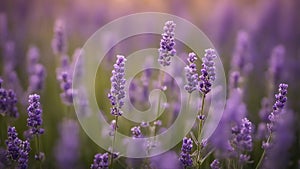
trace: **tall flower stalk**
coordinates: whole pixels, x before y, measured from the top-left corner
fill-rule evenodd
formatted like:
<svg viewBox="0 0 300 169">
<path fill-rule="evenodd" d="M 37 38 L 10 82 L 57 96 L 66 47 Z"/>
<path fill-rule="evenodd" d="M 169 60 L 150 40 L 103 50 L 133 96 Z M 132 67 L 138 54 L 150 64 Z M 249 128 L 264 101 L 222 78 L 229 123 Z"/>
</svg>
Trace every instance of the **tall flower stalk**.
<svg viewBox="0 0 300 169">
<path fill-rule="evenodd" d="M 117 55 L 117 60 L 112 71 L 112 76 L 110 80 L 111 82 L 111 87 L 110 92 L 108 95 L 108 97 L 110 101 L 112 106 L 111 108 L 111 112 L 110 112 L 114 117 L 115 124 L 113 128 L 114 132 L 113 131 L 113 136 L 111 152 L 111 168 L 113 168 L 114 148 L 115 141 L 116 137 L 116 133 L 118 128 L 118 120 L 121 115 L 122 117 L 122 113 L 123 113 L 121 109 L 124 104 L 123 100 L 125 96 L 125 85 L 126 81 L 125 76 L 125 65 L 126 59 L 125 57 L 121 55 Z"/>
<path fill-rule="evenodd" d="M 268 117 L 269 118 L 269 122 L 267 124 L 269 135 L 268 133 L 267 140 L 264 142 L 263 143 L 262 148 L 264 149 L 263 153 L 256 167 L 256 169 L 258 169 L 261 165 L 265 156 L 266 150 L 267 149 L 269 148 L 272 141 L 273 134 L 274 130 L 274 126 L 277 125 L 277 121 L 278 121 L 282 111 L 286 103 L 287 99 L 287 91 L 288 85 L 283 83 L 282 83 L 279 85 L 278 94 L 275 94 L 275 102 L 273 106 L 273 110 L 272 111 Z"/>
<path fill-rule="evenodd" d="M 199 82 L 199 91 L 201 92 L 202 96 L 201 107 L 200 111 L 198 115 L 199 123 L 197 137 L 198 137 L 197 154 L 197 160 L 198 166 L 200 169 L 201 163 L 200 152 L 201 146 L 201 142 L 203 141 L 200 141 L 203 125 L 205 120 L 204 109 L 206 95 L 211 91 L 212 84 L 216 77 L 215 76 L 215 64 L 214 59 L 216 58 L 216 54 L 215 50 L 210 48 L 205 50 L 205 54 L 203 58 L 202 59 L 202 65 L 201 74 L 199 77 L 200 81 Z"/>
<path fill-rule="evenodd" d="M 44 157 L 44 153 L 40 151 L 40 134 L 41 136 L 44 132 L 44 130 L 42 127 L 43 120 L 42 119 L 42 111 L 40 101 L 40 96 L 36 94 L 31 94 L 33 95 L 29 95 L 29 100 L 28 98 L 29 105 L 27 109 L 28 112 L 27 125 L 29 127 L 29 131 L 30 137 L 28 138 L 32 138 L 35 137 L 36 148 L 36 152 L 35 159 L 38 161 L 40 161 L 40 168 L 41 166 L 41 162 L 43 161 Z"/>
</svg>

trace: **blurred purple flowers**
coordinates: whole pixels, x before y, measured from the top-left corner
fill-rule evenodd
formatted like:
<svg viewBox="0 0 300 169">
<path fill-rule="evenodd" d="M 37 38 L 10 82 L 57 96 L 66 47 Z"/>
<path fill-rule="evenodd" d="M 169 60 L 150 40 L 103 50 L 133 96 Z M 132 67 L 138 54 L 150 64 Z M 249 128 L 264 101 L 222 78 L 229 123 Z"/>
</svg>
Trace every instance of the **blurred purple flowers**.
<svg viewBox="0 0 300 169">
<path fill-rule="evenodd" d="M 19 116 L 18 110 L 17 107 L 17 98 L 15 92 L 12 90 L 11 89 L 7 90 L 2 87 L 3 85 L 3 81 L 0 77 L 0 114 L 4 116 L 10 116 L 8 117 L 18 118 Z"/>
</svg>

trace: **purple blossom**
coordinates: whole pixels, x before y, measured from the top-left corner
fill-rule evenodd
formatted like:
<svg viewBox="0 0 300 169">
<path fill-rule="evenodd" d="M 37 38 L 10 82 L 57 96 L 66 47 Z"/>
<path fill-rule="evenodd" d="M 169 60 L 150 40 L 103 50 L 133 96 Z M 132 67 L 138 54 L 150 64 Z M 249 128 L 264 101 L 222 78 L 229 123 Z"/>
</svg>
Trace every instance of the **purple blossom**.
<svg viewBox="0 0 300 169">
<path fill-rule="evenodd" d="M 29 77 L 29 88 L 28 90 L 29 92 L 42 90 L 42 88 L 43 88 L 46 75 L 46 71 L 43 65 L 38 63 L 39 59 L 39 52 L 37 47 L 33 46 L 29 49 L 27 56 L 27 66 Z"/>
<path fill-rule="evenodd" d="M 231 92 L 234 88 L 235 89 L 239 87 L 240 76 L 240 73 L 238 71 L 234 71 L 230 73 L 229 88 Z"/>
<path fill-rule="evenodd" d="M 190 154 L 191 154 L 192 149 L 193 145 L 193 142 L 191 138 L 184 137 L 183 139 L 181 151 L 179 160 L 180 160 L 183 165 L 183 166 L 187 167 L 185 166 L 192 166 L 193 161 Z"/>
<path fill-rule="evenodd" d="M 60 82 L 60 86 L 63 91 L 60 95 L 61 98 L 66 105 L 71 105 L 73 102 L 74 93 L 72 87 L 72 78 L 70 76 L 69 72 L 65 71 L 64 71 L 62 72 L 61 72 L 59 80 Z"/>
<path fill-rule="evenodd" d="M 212 83 L 215 79 L 215 64 L 213 60 L 217 57 L 216 53 L 214 49 L 207 49 L 206 48 L 204 57 L 202 59 L 202 64 L 201 75 L 198 77 L 200 78 L 199 85 L 199 89 L 205 96 L 211 89 Z"/>
<path fill-rule="evenodd" d="M 211 169 L 220 169 L 220 163 L 218 159 L 215 159 L 210 165 Z"/>
<path fill-rule="evenodd" d="M 12 160 L 16 161 L 19 157 L 20 146 L 22 143 L 22 141 L 18 138 L 18 134 L 15 128 L 16 127 L 13 127 L 9 126 L 8 129 L 7 133 L 8 135 L 8 139 L 6 140 L 7 150 L 7 157 Z"/>
<path fill-rule="evenodd" d="M 167 21 L 165 24 L 164 29 L 163 27 L 164 33 L 162 34 L 162 38 L 160 42 L 159 55 L 158 62 L 163 66 L 169 66 L 171 62 L 171 57 L 175 56 L 176 54 L 176 50 L 174 49 L 175 43 L 175 36 L 174 38 L 175 32 L 174 34 L 176 24 L 172 21 Z"/>
<path fill-rule="evenodd" d="M 239 125 L 237 125 L 232 128 L 233 138 L 232 142 L 233 142 L 235 148 L 240 152 L 249 151 L 249 152 L 252 151 L 253 145 L 252 136 L 253 128 L 252 124 L 247 118 L 243 118 L 241 124 Z"/>
<path fill-rule="evenodd" d="M 12 90 L 11 89 L 7 90 L 3 88 L 2 89 L 3 84 L 3 80 L 1 78 L 0 80 L 0 114 L 4 115 L 5 116 L 13 117 L 14 118 L 18 118 L 19 116 L 18 110 L 17 107 L 17 98 L 15 92 Z"/>
<path fill-rule="evenodd" d="M 197 70 L 195 62 L 197 59 L 197 57 L 195 53 L 189 53 L 188 59 L 187 59 L 189 63 L 185 68 L 187 83 L 185 86 L 185 90 L 186 90 L 190 93 L 197 89 L 198 81 L 198 77 Z"/>
<path fill-rule="evenodd" d="M 269 70 L 268 70 L 272 78 L 274 84 L 278 84 L 279 80 L 280 81 L 282 73 L 282 71 L 284 64 L 285 50 L 284 46 L 280 45 L 277 45 L 272 51 L 271 57 L 269 61 Z"/>
<path fill-rule="evenodd" d="M 54 36 L 52 40 L 52 47 L 54 54 L 62 55 L 65 54 L 65 53 L 67 49 L 66 38 L 65 31 L 65 27 L 63 21 L 59 20 L 57 20 L 55 24 L 54 31 Z"/>
<path fill-rule="evenodd" d="M 275 98 L 276 100 L 273 106 L 273 110 L 269 116 L 270 123 L 267 124 L 268 126 L 269 131 L 272 132 L 274 125 L 278 119 L 278 117 L 283 109 L 287 100 L 287 91 L 288 85 L 283 83 L 282 83 L 279 85 L 278 94 L 275 94 Z"/>
<path fill-rule="evenodd" d="M 132 137 L 135 138 L 140 138 L 142 135 L 141 131 L 140 126 L 135 126 L 131 128 Z"/>
<path fill-rule="evenodd" d="M 126 59 L 125 57 L 121 55 L 117 55 L 117 60 L 115 64 L 114 65 L 114 69 L 112 72 L 113 75 L 112 76 L 110 80 L 111 82 L 111 87 L 110 92 L 108 95 L 108 99 L 109 97 L 112 106 L 111 110 L 111 114 L 115 116 L 121 116 L 122 114 L 122 113 L 121 109 L 124 104 L 123 100 L 122 100 L 125 96 L 125 82 L 126 84 L 125 75 L 125 65 Z"/>
<path fill-rule="evenodd" d="M 17 163 L 17 168 L 23 169 L 27 169 L 28 167 L 28 162 L 29 154 L 30 150 L 31 150 L 29 141 L 23 141 L 18 138 L 18 134 L 15 128 L 10 126 L 8 128 L 8 139 L 6 140 L 7 150 L 7 157 L 9 160 L 16 161 Z"/>
<path fill-rule="evenodd" d="M 235 50 L 232 58 L 231 65 L 233 70 L 238 71 L 244 75 L 248 73 L 251 68 L 252 65 L 249 62 L 250 58 L 249 51 L 249 36 L 247 32 L 243 31 L 239 31 L 237 36 Z"/>
<path fill-rule="evenodd" d="M 34 95 L 29 95 L 29 100 L 28 98 L 29 105 L 27 109 L 28 112 L 27 125 L 29 128 L 31 134 L 34 135 L 40 135 L 44 133 L 44 130 L 41 126 L 43 122 L 42 117 L 42 110 L 40 106 L 40 96 L 36 94 L 32 94 Z"/>
<path fill-rule="evenodd" d="M 76 168 L 77 162 L 79 159 L 79 153 L 80 149 L 79 142 L 79 127 L 77 122 L 73 120 L 64 120 L 60 126 L 59 128 L 60 138 L 55 148 L 55 156 L 57 163 L 58 168 L 63 168 L 61 169 L 68 168 Z"/>
<path fill-rule="evenodd" d="M 94 160 L 93 163 L 90 168 L 93 169 L 108 169 L 109 163 L 109 157 L 108 153 L 100 154 L 101 153 L 97 154 L 94 156 Z"/>
<path fill-rule="evenodd" d="M 27 140 L 26 140 L 22 142 L 19 153 L 18 166 L 18 168 L 23 169 L 27 169 L 28 167 L 28 165 L 29 153 L 31 149 L 30 146 L 30 142 Z"/>
</svg>

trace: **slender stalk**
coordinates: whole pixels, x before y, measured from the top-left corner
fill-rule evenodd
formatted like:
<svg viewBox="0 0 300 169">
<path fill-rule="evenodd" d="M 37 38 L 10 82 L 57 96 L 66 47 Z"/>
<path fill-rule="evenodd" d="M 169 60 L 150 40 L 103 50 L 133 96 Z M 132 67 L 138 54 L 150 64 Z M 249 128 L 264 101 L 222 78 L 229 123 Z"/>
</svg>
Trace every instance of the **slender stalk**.
<svg viewBox="0 0 300 169">
<path fill-rule="evenodd" d="M 158 104 L 156 116 L 157 118 L 159 115 L 161 103 L 161 95 L 159 92 L 158 100 Z M 159 77 L 158 81 L 159 80 L 158 84 L 159 82 L 159 87 L 162 86 L 164 79 L 164 72 L 162 72 L 161 79 Z M 154 145 L 156 141 L 156 137 L 155 137 L 157 134 L 156 125 L 154 125 Z"/>
<path fill-rule="evenodd" d="M 266 152 L 265 149 L 264 150 L 258 163 L 255 169 L 259 169 L 260 166 L 264 158 Z M 267 143 L 269 143 L 271 139 L 271 134 L 270 134 L 267 140 Z"/>
<path fill-rule="evenodd" d="M 200 146 L 201 142 L 200 140 L 203 124 L 203 120 L 200 119 L 199 121 L 198 132 L 198 136 L 197 134 L 198 139 L 197 150 L 197 158 L 198 168 L 200 169 L 201 164 L 200 161 Z M 206 97 L 205 93 L 202 97 L 202 101 L 201 108 L 199 115 L 200 116 L 202 116 L 204 111 L 205 97 Z"/>
<path fill-rule="evenodd" d="M 37 133 L 35 139 L 36 139 L 35 143 L 36 141 L 36 153 L 39 163 L 39 168 L 42 169 L 42 162 L 40 158 L 40 145 L 39 136 Z"/>
<path fill-rule="evenodd" d="M 114 147 L 116 136 L 116 134 L 118 126 L 118 117 L 116 114 L 115 118 L 116 124 L 114 131 L 113 139 L 112 142 L 111 157 L 111 169 L 113 169 L 113 159 Z"/>
</svg>

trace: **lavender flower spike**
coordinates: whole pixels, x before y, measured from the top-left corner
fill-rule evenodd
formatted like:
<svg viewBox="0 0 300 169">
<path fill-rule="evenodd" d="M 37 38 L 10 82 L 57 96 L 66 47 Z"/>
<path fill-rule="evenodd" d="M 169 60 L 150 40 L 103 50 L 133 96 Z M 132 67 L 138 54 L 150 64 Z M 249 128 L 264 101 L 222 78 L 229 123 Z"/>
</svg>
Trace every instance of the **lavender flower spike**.
<svg viewBox="0 0 300 169">
<path fill-rule="evenodd" d="M 234 147 L 235 147 L 240 151 L 242 152 L 247 151 L 251 151 L 253 147 L 252 136 L 252 128 L 253 128 L 252 124 L 247 118 L 243 118 L 240 126 L 236 126 L 232 128 L 232 131 L 234 135 L 235 133 L 233 140 Z"/>
<path fill-rule="evenodd" d="M 201 74 L 199 78 L 200 78 L 199 86 L 199 90 L 205 95 L 211 90 L 212 83 L 215 79 L 215 64 L 213 60 L 217 57 L 215 50 L 210 48 L 205 50 L 205 54 L 203 58 L 202 59 L 202 65 Z"/>
<path fill-rule="evenodd" d="M 140 138 L 142 135 L 141 131 L 140 126 L 136 126 L 131 128 L 132 136 L 134 138 Z"/>
<path fill-rule="evenodd" d="M 188 166 L 192 166 L 193 161 L 191 156 L 190 154 L 193 146 L 193 142 L 191 138 L 184 137 L 183 140 L 181 151 L 183 151 L 180 154 L 180 160 L 182 164 L 186 167 Z"/>
<path fill-rule="evenodd" d="M 268 129 L 271 133 L 272 132 L 274 124 L 277 120 L 277 118 L 280 114 L 285 105 L 285 104 L 287 100 L 287 91 L 288 85 L 283 83 L 282 82 L 279 86 L 279 90 L 278 88 L 279 93 L 275 95 L 276 100 L 273 106 L 273 110 L 269 116 L 270 123 L 266 124 L 268 125 Z"/>
<path fill-rule="evenodd" d="M 215 159 L 210 165 L 211 169 L 220 169 L 220 164 L 219 160 Z"/>
<path fill-rule="evenodd" d="M 121 100 L 125 97 L 125 89 L 124 91 L 125 85 L 125 81 L 126 83 L 125 76 L 125 65 L 126 59 L 125 57 L 121 55 L 117 55 L 117 60 L 115 64 L 114 65 L 114 69 L 112 72 L 113 75 L 112 76 L 110 80 L 111 82 L 111 87 L 110 92 L 108 95 L 108 99 L 109 97 L 112 106 L 111 110 L 111 114 L 115 116 L 121 116 L 122 114 L 122 113 L 121 109 L 124 104 L 125 103 Z"/>
<path fill-rule="evenodd" d="M 44 133 L 44 129 L 42 127 L 41 129 L 42 121 L 42 110 L 40 107 L 40 96 L 36 94 L 32 94 L 34 95 L 29 95 L 29 99 L 28 101 L 30 105 L 28 106 L 27 110 L 28 112 L 27 125 L 30 129 L 30 133 L 33 135 L 39 135 Z"/>
<path fill-rule="evenodd" d="M 23 169 L 27 169 L 28 167 L 28 163 L 29 155 L 30 149 L 31 151 L 30 142 L 27 140 L 25 140 L 21 145 L 20 151 L 19 152 L 18 167 L 18 168 Z"/>
<path fill-rule="evenodd" d="M 54 54 L 57 54 L 61 55 L 65 54 L 67 47 L 66 43 L 65 30 L 64 24 L 62 20 L 57 20 L 55 24 L 54 31 L 54 36 L 52 42 L 52 47 Z"/>
<path fill-rule="evenodd" d="M 188 82 L 185 86 L 185 90 L 189 91 L 188 92 L 188 93 L 192 93 L 193 91 L 197 89 L 198 80 L 198 76 L 195 62 L 197 59 L 196 54 L 192 52 L 193 53 L 189 53 L 188 59 L 187 59 L 189 63 L 190 64 L 185 67 L 186 75 L 186 77 Z"/>
<path fill-rule="evenodd" d="M 17 160 L 19 156 L 20 146 L 22 143 L 22 141 L 18 138 L 18 134 L 15 128 L 16 127 L 10 127 L 9 125 L 7 133 L 8 135 L 8 139 L 6 140 L 7 150 L 7 157 L 11 160 Z"/>
<path fill-rule="evenodd" d="M 109 158 L 108 153 L 103 153 L 105 154 L 97 154 L 94 156 L 94 160 L 93 163 L 90 168 L 93 169 L 108 169 L 109 163 Z"/>
<path fill-rule="evenodd" d="M 175 34 L 174 32 L 176 24 L 172 21 L 167 21 L 163 29 L 164 29 L 164 33 L 162 34 L 162 38 L 160 42 L 159 55 L 158 62 L 163 66 L 169 66 L 171 62 L 171 57 L 175 56 L 176 55 L 176 51 L 174 48 L 175 44 L 175 40 L 174 36 Z"/>
</svg>

